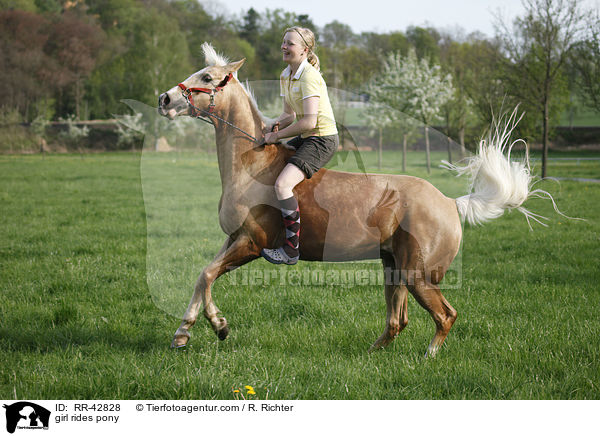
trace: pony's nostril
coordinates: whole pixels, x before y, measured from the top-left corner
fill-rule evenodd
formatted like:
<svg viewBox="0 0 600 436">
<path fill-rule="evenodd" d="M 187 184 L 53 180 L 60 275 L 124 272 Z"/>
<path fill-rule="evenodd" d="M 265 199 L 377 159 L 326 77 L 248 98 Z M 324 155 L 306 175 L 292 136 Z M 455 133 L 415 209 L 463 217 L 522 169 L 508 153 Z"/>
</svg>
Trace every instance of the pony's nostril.
<svg viewBox="0 0 600 436">
<path fill-rule="evenodd" d="M 170 99 L 167 93 L 164 93 L 159 96 L 159 107 L 163 107 L 167 106 L 170 102 Z"/>
</svg>

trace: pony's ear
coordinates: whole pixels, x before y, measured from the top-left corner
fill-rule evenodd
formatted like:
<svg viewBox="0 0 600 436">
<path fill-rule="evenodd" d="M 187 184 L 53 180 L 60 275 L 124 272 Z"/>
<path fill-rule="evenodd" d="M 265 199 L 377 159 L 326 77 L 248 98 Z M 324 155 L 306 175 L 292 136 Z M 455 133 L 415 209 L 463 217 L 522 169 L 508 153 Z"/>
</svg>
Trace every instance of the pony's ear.
<svg viewBox="0 0 600 436">
<path fill-rule="evenodd" d="M 239 61 L 230 63 L 226 65 L 223 67 L 227 72 L 228 73 L 234 73 L 238 71 L 242 66 L 247 58 L 244 58 Z"/>
</svg>

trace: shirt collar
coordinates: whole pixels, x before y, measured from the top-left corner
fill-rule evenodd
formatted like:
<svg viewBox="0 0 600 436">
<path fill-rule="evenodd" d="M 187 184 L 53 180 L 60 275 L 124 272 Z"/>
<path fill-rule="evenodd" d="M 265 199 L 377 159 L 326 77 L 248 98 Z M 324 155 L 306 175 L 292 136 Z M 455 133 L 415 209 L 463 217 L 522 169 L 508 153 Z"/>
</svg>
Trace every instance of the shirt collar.
<svg viewBox="0 0 600 436">
<path fill-rule="evenodd" d="M 293 77 L 294 81 L 299 79 L 308 63 L 307 59 L 304 59 L 299 66 L 296 73 Z M 291 73 L 291 67 L 288 65 L 286 69 L 282 72 L 282 77 L 289 78 Z"/>
<path fill-rule="evenodd" d="M 298 80 L 302 74 L 303 71 L 308 64 L 308 62 L 306 58 L 305 58 L 299 66 L 296 73 L 293 78 L 296 80 Z"/>
</svg>

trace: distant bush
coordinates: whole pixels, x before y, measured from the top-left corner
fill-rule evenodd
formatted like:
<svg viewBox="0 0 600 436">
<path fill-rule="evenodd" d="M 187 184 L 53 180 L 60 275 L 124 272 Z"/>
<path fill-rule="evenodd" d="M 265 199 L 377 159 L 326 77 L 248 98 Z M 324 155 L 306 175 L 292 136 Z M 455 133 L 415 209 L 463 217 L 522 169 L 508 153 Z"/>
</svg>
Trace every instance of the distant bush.
<svg viewBox="0 0 600 436">
<path fill-rule="evenodd" d="M 61 132 L 59 136 L 66 142 L 68 146 L 73 147 L 80 148 L 80 141 L 88 136 L 90 131 L 87 126 L 77 127 L 75 119 L 75 115 L 71 114 L 65 118 L 60 117 L 58 121 L 66 123 L 67 129 Z"/>
<path fill-rule="evenodd" d="M 129 148 L 127 147 L 135 148 L 142 141 L 148 125 L 142 120 L 142 113 L 137 113 L 133 115 L 121 115 L 117 116 L 117 123 L 118 145 L 121 148 Z"/>
</svg>

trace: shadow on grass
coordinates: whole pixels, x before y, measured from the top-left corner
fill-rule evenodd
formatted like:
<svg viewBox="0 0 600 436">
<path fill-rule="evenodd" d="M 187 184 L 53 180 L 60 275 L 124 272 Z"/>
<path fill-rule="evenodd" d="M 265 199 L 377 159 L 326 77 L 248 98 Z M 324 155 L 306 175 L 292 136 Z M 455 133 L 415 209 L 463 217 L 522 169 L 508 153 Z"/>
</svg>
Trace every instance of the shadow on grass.
<svg viewBox="0 0 600 436">
<path fill-rule="evenodd" d="M 92 348 L 99 346 L 105 348 L 127 349 L 134 352 L 145 353 L 160 350 L 167 350 L 170 344 L 163 332 L 153 331 L 141 328 L 136 330 L 127 327 L 122 329 L 114 328 L 108 325 L 94 327 L 80 323 L 66 322 L 68 323 L 54 322 L 54 326 L 42 328 L 24 327 L 31 324 L 24 318 L 21 325 L 5 325 L 0 328 L 0 343 L 4 352 L 40 352 L 45 353 L 66 350 L 73 347 Z"/>
</svg>

